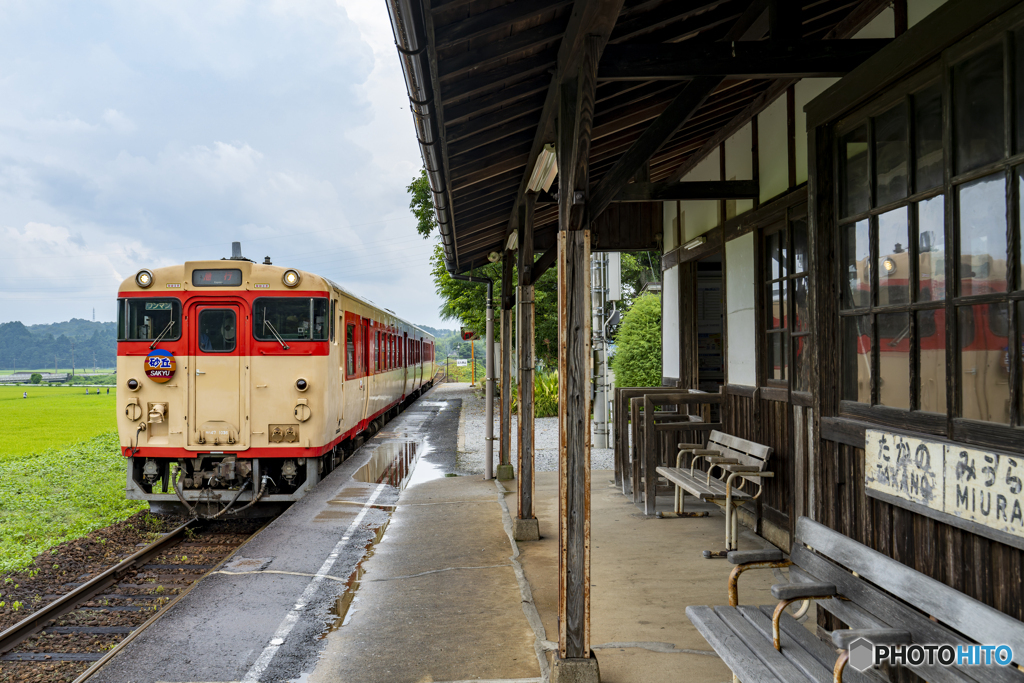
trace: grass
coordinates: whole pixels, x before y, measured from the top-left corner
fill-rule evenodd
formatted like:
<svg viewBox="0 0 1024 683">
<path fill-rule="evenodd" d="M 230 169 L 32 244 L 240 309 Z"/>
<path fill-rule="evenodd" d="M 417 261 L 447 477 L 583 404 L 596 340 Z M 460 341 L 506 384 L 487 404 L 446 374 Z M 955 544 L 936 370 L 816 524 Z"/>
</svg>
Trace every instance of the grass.
<svg viewBox="0 0 1024 683">
<path fill-rule="evenodd" d="M 109 431 L 70 446 L 48 449 L 43 452 L 0 460 L 0 572 L 22 569 L 38 554 L 55 545 L 124 519 L 147 506 L 147 502 L 126 500 L 124 491 L 125 461 L 118 451 L 117 432 Z M 108 402 L 109 421 L 113 422 L 113 411 Z"/>
<path fill-rule="evenodd" d="M 106 394 L 104 390 L 97 396 L 92 389 L 87 396 L 83 388 L 35 386 L 18 387 L 0 386 L 0 413 L 3 417 L 0 433 L 0 465 L 12 458 L 20 459 L 25 456 L 87 440 L 98 435 L 116 430 L 115 393 Z M 27 392 L 28 399 L 22 398 L 23 392 Z"/>
</svg>

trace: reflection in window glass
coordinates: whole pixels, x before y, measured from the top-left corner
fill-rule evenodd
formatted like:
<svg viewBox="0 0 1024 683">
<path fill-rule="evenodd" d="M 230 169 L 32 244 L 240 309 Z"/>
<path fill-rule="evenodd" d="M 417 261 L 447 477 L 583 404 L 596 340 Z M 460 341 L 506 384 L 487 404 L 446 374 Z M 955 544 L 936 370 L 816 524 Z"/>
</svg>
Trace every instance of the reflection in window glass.
<svg viewBox="0 0 1024 683">
<path fill-rule="evenodd" d="M 1014 43 L 1016 47 L 1015 66 L 1015 74 L 1016 82 L 1014 89 L 1016 96 L 1015 108 L 1016 118 L 1015 134 L 1016 138 L 1015 145 L 1015 153 L 1021 153 L 1024 149 L 1024 41 L 1024 29 L 1019 29 L 1014 34 Z"/>
<path fill-rule="evenodd" d="M 940 185 L 943 181 L 942 107 L 941 88 L 940 84 L 935 84 L 915 95 L 913 101 L 915 122 L 914 145 L 914 157 L 916 180 L 916 191 L 920 192 Z"/>
<path fill-rule="evenodd" d="M 905 206 L 878 216 L 878 255 L 879 263 L 878 306 L 909 303 L 910 279 L 908 210 Z"/>
<path fill-rule="evenodd" d="M 810 335 L 792 337 L 792 342 L 794 349 L 793 389 L 796 391 L 810 391 L 810 347 L 811 339 Z"/>
<path fill-rule="evenodd" d="M 787 368 L 786 337 L 784 332 L 778 332 L 767 335 L 768 357 L 769 361 L 768 378 L 778 380 L 786 380 L 787 376 Z"/>
<path fill-rule="evenodd" d="M 871 340 L 870 315 L 842 317 L 842 400 L 871 403 Z"/>
<path fill-rule="evenodd" d="M 939 196 L 917 203 L 919 246 L 918 252 L 919 274 L 919 301 L 944 300 L 946 295 L 945 273 L 944 214 L 944 195 Z"/>
<path fill-rule="evenodd" d="M 842 287 L 844 286 L 842 301 L 843 309 L 865 307 L 870 304 L 870 259 L 869 224 L 867 220 L 863 220 L 841 227 L 841 258 L 843 277 Z"/>
<path fill-rule="evenodd" d="M 792 279 L 792 293 L 794 308 L 794 316 L 792 332 L 797 333 L 809 331 L 808 282 L 808 277 L 801 277 Z"/>
<path fill-rule="evenodd" d="M 326 340 L 328 336 L 328 326 L 327 322 L 328 302 L 327 298 L 311 298 L 288 297 L 286 298 L 262 298 L 257 300 L 253 307 L 253 325 L 255 338 L 260 341 L 293 341 Z"/>
<path fill-rule="evenodd" d="M 1003 157 L 1004 123 L 1003 98 L 1003 59 L 1002 44 L 988 48 L 953 67 L 954 142 L 956 153 L 956 173 L 963 173 Z"/>
<path fill-rule="evenodd" d="M 946 413 L 946 345 L 945 310 L 917 311 L 917 346 L 919 385 L 918 406 L 923 411 L 942 414 Z"/>
<path fill-rule="evenodd" d="M 770 279 L 778 279 L 786 274 L 782 262 L 782 251 L 781 244 L 783 236 L 780 230 L 765 237 L 765 272 L 769 274 Z"/>
<path fill-rule="evenodd" d="M 1004 177 L 1001 172 L 959 186 L 960 250 L 959 278 L 962 296 L 987 293 L 1005 290 L 1006 247 L 1006 229 Z"/>
<path fill-rule="evenodd" d="M 235 311 L 228 309 L 205 309 L 200 312 L 198 320 L 199 332 L 199 347 L 201 351 L 209 353 L 221 353 L 233 351 L 236 345 L 237 337 Z"/>
<path fill-rule="evenodd" d="M 793 273 L 799 273 L 806 272 L 809 267 L 808 227 L 806 218 L 800 218 L 791 221 L 792 246 L 793 260 Z"/>
<path fill-rule="evenodd" d="M 1024 365 L 1024 300 L 1017 303 L 1016 321 L 1017 319 L 1017 328 L 1020 335 L 1016 344 L 1017 350 L 1022 358 L 1021 364 Z M 1024 401 L 1020 401 L 1021 409 L 1021 413 L 1018 417 L 1018 424 L 1024 423 Z"/>
<path fill-rule="evenodd" d="M 770 284 L 770 298 L 769 307 L 771 319 L 767 321 L 769 329 L 778 329 L 786 327 L 786 308 L 785 293 L 786 281 L 778 281 Z"/>
<path fill-rule="evenodd" d="M 1024 220 L 1024 210 L 1022 210 L 1022 202 L 1021 197 L 1024 197 L 1024 166 L 1020 166 L 1016 168 L 1016 180 L 1018 187 L 1018 204 L 1017 208 L 1018 222 L 1018 226 L 1024 226 L 1023 218 Z M 1018 252 L 1017 256 L 1018 264 L 1018 281 L 1016 284 L 1016 289 L 1024 289 L 1024 237 L 1018 241 Z M 1019 52 L 1024 53 L 1024 45 Z"/>
<path fill-rule="evenodd" d="M 868 175 L 868 155 L 867 128 L 862 126 L 842 137 L 840 141 L 841 176 L 840 183 L 840 211 L 842 217 L 864 212 L 869 209 Z"/>
<path fill-rule="evenodd" d="M 878 315 L 876 324 L 879 355 L 879 403 L 886 406 L 904 409 L 910 409 L 910 313 L 885 313 Z"/>
<path fill-rule="evenodd" d="M 908 130 L 905 105 L 901 104 L 875 118 L 875 141 L 876 207 L 907 197 L 907 142 Z"/>
<path fill-rule="evenodd" d="M 1009 351 L 1008 338 L 1005 334 L 1008 326 L 1008 304 L 978 305 L 957 307 L 960 332 L 960 394 L 963 418 L 1009 424 Z"/>
</svg>

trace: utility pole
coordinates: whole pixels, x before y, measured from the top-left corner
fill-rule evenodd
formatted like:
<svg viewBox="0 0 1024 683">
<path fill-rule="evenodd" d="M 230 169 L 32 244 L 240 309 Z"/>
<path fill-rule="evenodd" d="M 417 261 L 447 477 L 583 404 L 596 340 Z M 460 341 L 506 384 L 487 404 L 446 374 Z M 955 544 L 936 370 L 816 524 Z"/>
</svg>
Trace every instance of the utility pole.
<svg viewBox="0 0 1024 683">
<path fill-rule="evenodd" d="M 605 254 L 596 253 L 591 255 L 591 289 L 592 323 L 593 375 L 595 399 L 593 404 L 594 424 L 594 448 L 608 448 L 608 431 L 605 369 L 607 357 L 605 346 L 604 323 L 604 301 L 605 289 L 604 278 Z"/>
<path fill-rule="evenodd" d="M 75 375 L 75 366 L 74 347 L 74 343 L 73 339 L 70 340 L 71 346 L 72 371 L 71 376 L 74 377 Z"/>
</svg>

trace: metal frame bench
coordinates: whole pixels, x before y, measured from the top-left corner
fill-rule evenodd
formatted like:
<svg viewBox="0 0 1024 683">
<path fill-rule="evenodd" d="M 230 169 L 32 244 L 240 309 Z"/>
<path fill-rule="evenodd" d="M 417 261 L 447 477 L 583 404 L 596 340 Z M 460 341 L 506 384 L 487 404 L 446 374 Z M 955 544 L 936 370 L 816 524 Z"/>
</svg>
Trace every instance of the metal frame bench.
<svg viewBox="0 0 1024 683">
<path fill-rule="evenodd" d="M 1024 658 L 1024 623 L 803 516 L 797 521 L 792 554 L 787 561 L 779 550 L 733 551 L 728 557 L 735 566 L 729 580 L 729 607 L 688 606 L 685 613 L 737 677 L 745 683 L 849 682 L 866 683 L 888 680 L 879 668 L 868 668 L 862 672 L 849 665 L 851 645 L 859 660 L 872 652 L 860 639 L 879 645 L 1009 645 L 1014 653 L 1014 666 L 929 665 L 927 657 L 918 665 L 906 664 L 906 668 L 932 683 L 988 682 L 1005 683 L 1024 681 L 1024 673 L 1017 667 Z M 772 595 L 780 601 L 774 606 L 739 606 L 738 577 L 749 568 L 788 567 L 792 583 L 772 586 Z M 818 600 L 817 604 L 853 628 L 832 631 L 832 647 L 816 637 L 784 610 L 797 600 Z"/>
<path fill-rule="evenodd" d="M 704 558 L 725 558 L 729 552 L 737 549 L 738 527 L 738 516 L 735 509 L 744 502 L 757 500 L 762 493 L 763 479 L 773 477 L 774 473 L 766 469 L 768 461 L 773 451 L 770 447 L 715 430 L 710 433 L 706 444 L 680 443 L 676 467 L 658 467 L 657 472 L 676 486 L 675 512 L 677 516 L 703 516 L 707 513 L 685 513 L 685 495 L 689 494 L 701 500 L 715 503 L 724 506 L 726 520 L 725 531 L 725 550 L 716 552 L 708 550 L 703 551 Z M 695 470 L 695 466 L 701 460 L 706 460 L 710 465 L 707 471 Z M 688 453 L 692 456 L 689 470 L 683 467 L 683 459 Z M 744 487 L 748 482 L 757 485 L 756 492 L 745 491 Z M 720 469 L 723 479 L 711 476 L 716 468 Z"/>
</svg>

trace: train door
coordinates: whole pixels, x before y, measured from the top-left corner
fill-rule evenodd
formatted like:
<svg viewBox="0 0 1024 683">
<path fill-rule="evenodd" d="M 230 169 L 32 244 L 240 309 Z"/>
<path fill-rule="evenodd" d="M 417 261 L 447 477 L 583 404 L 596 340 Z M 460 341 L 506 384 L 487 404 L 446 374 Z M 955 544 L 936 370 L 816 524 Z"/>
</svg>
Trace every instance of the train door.
<svg viewBox="0 0 1024 683">
<path fill-rule="evenodd" d="M 372 343 L 373 333 L 371 320 L 366 318 L 362 318 L 363 346 L 363 361 L 365 385 L 363 403 L 361 414 L 361 419 L 365 420 L 368 414 L 372 392 L 373 368 L 371 363 L 374 356 L 374 352 L 372 348 Z"/>
<path fill-rule="evenodd" d="M 190 312 L 191 321 L 190 353 L 194 358 L 190 375 L 188 445 L 193 446 L 231 450 L 248 445 L 248 426 L 245 422 L 247 402 L 245 363 L 243 357 L 248 355 L 247 334 L 239 334 L 239 330 L 248 330 L 244 309 L 237 303 L 194 304 Z"/>
</svg>

